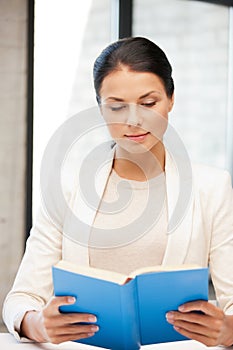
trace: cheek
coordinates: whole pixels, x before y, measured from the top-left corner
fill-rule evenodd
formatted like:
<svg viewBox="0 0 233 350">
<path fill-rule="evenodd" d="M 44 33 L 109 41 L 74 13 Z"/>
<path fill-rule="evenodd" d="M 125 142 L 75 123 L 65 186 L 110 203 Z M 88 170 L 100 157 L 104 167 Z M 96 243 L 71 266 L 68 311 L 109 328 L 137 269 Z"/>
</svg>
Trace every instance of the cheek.
<svg viewBox="0 0 233 350">
<path fill-rule="evenodd" d="M 167 128 L 168 121 L 167 112 L 166 114 L 164 109 L 164 113 L 158 112 L 159 111 L 154 111 L 153 115 L 150 116 L 150 118 L 146 118 L 142 126 L 143 129 L 150 132 L 152 136 L 153 136 L 158 139 L 160 139 L 164 136 L 163 135 Z"/>
<path fill-rule="evenodd" d="M 169 113 L 171 110 L 173 106 L 173 102 L 172 99 L 165 99 L 161 101 L 156 105 L 155 104 L 154 110 L 156 111 L 164 117 L 167 118 Z"/>
<path fill-rule="evenodd" d="M 118 138 L 123 136 L 124 134 L 124 128 L 125 128 L 124 124 L 120 124 L 118 123 L 116 124 L 112 124 L 108 125 L 108 129 L 110 133 L 113 138 Z"/>
<path fill-rule="evenodd" d="M 155 113 L 157 112 L 159 114 L 164 118 L 167 119 L 168 117 L 169 110 L 169 106 L 167 105 L 161 105 L 156 108 L 154 108 Z"/>
</svg>

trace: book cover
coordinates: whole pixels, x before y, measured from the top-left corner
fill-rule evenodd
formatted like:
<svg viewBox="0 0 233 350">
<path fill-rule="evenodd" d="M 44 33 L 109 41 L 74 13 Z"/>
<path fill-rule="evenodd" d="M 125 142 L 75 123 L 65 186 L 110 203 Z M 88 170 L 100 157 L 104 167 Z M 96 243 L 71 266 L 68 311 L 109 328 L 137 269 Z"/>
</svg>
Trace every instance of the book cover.
<svg viewBox="0 0 233 350">
<path fill-rule="evenodd" d="M 186 268 L 182 265 L 181 269 L 161 271 L 161 267 L 151 267 L 144 271 L 139 270 L 129 276 L 93 268 L 85 268 L 62 261 L 53 267 L 54 295 L 59 296 L 71 295 L 76 297 L 76 304 L 60 306 L 60 312 L 79 312 L 96 314 L 99 330 L 93 337 L 77 340 L 78 342 L 115 350 L 137 350 L 142 345 L 165 342 L 178 341 L 187 339 L 174 330 L 171 324 L 166 321 L 166 312 L 178 309 L 178 306 L 186 302 L 199 299 L 208 300 L 208 268 Z"/>
</svg>

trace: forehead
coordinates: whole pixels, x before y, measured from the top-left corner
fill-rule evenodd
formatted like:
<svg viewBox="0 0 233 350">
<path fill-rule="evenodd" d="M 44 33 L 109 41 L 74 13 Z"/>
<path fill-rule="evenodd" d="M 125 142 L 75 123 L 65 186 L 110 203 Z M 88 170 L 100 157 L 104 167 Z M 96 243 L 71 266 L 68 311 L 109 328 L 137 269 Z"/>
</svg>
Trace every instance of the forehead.
<svg viewBox="0 0 233 350">
<path fill-rule="evenodd" d="M 165 94 L 164 86 L 160 78 L 155 74 L 147 72 L 139 72 L 131 71 L 126 68 L 112 72 L 105 77 L 102 83 L 100 93 L 101 97 L 105 99 L 109 97 L 128 98 L 133 98 L 141 96 L 145 94 L 150 91 L 157 91 L 161 94 Z"/>
</svg>

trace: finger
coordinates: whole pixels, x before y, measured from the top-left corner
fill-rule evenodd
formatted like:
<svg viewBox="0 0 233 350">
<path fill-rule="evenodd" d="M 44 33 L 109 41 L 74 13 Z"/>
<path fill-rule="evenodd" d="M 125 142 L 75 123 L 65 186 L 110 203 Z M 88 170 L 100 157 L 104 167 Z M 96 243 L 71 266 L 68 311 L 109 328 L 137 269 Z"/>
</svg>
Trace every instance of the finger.
<svg viewBox="0 0 233 350">
<path fill-rule="evenodd" d="M 219 333 L 218 330 L 215 330 L 211 328 L 203 326 L 203 325 L 192 323 L 180 320 L 178 320 L 173 323 L 174 327 L 177 327 L 185 330 L 189 332 L 195 333 L 197 334 L 206 336 L 212 338 L 217 338 Z"/>
<path fill-rule="evenodd" d="M 93 315 L 87 314 L 76 313 L 72 314 L 61 314 L 44 317 L 44 326 L 46 330 L 47 334 L 50 331 L 54 332 L 54 329 L 59 328 L 65 328 L 65 327 L 74 325 L 75 327 L 80 326 L 81 326 L 80 323 L 83 323 L 91 326 L 93 323 L 97 321 L 96 317 Z"/>
<path fill-rule="evenodd" d="M 186 330 L 182 328 L 178 327 L 175 326 L 174 329 L 181 334 L 190 339 L 195 340 L 204 344 L 207 346 L 217 346 L 218 344 L 216 340 L 216 339 L 208 337 L 204 335 L 202 335 L 192 332 Z"/>
<path fill-rule="evenodd" d="M 76 334 L 76 337 L 78 334 L 87 333 L 95 333 L 99 331 L 99 327 L 95 325 L 68 325 L 70 326 L 56 327 L 55 329 L 51 329 L 49 333 L 50 337 L 52 335 L 60 336 L 63 335 Z"/>
<path fill-rule="evenodd" d="M 68 324 L 84 322 L 87 323 L 93 323 L 97 322 L 97 319 L 95 315 L 83 313 L 70 313 L 66 314 L 61 314 L 57 316 L 62 324 Z"/>
<path fill-rule="evenodd" d="M 97 319 L 95 315 L 90 314 L 80 313 L 76 312 L 78 313 L 72 313 L 64 314 L 60 313 L 46 318 L 46 328 L 51 328 L 64 326 L 73 324 L 82 323 L 96 323 Z"/>
<path fill-rule="evenodd" d="M 51 305 L 54 307 L 59 308 L 59 306 L 73 304 L 76 302 L 76 298 L 73 296 L 55 296 L 53 297 L 52 297 L 49 303 Z"/>
<path fill-rule="evenodd" d="M 91 337 L 94 336 L 95 333 L 82 333 L 78 334 L 74 334 L 64 335 L 59 336 L 51 337 L 49 341 L 54 344 L 59 344 L 67 341 L 71 341 L 78 340 Z"/>
<path fill-rule="evenodd" d="M 195 301 L 187 303 L 184 304 L 179 306 L 178 310 L 185 313 L 186 312 L 197 311 L 201 311 L 208 315 L 212 316 L 216 316 L 220 314 L 221 310 L 212 304 L 208 302 L 203 300 L 198 300 L 200 301 Z"/>
<path fill-rule="evenodd" d="M 194 312 L 185 313 L 177 312 L 170 312 L 166 314 L 166 318 L 169 323 L 173 324 L 177 321 L 180 320 L 185 321 L 190 323 L 194 323 L 205 326 L 206 327 L 212 327 L 213 317 L 203 314 L 202 315 Z"/>
</svg>

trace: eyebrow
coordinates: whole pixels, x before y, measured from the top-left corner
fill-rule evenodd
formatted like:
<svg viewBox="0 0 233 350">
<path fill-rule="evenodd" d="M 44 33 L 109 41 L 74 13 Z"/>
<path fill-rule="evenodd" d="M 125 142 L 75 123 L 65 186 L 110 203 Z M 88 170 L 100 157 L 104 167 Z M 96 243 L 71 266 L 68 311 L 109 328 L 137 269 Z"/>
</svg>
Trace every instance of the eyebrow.
<svg viewBox="0 0 233 350">
<path fill-rule="evenodd" d="M 151 91 L 139 97 L 139 99 L 142 99 L 148 96 L 153 93 L 157 93 L 161 95 L 161 92 L 157 91 Z M 125 101 L 124 100 L 120 98 L 114 97 L 108 97 L 105 101 L 109 100 L 113 100 L 121 102 Z"/>
<path fill-rule="evenodd" d="M 153 93 L 157 93 L 161 95 L 161 92 L 157 91 L 151 91 L 139 97 L 139 99 L 142 99 L 148 96 Z"/>
</svg>

